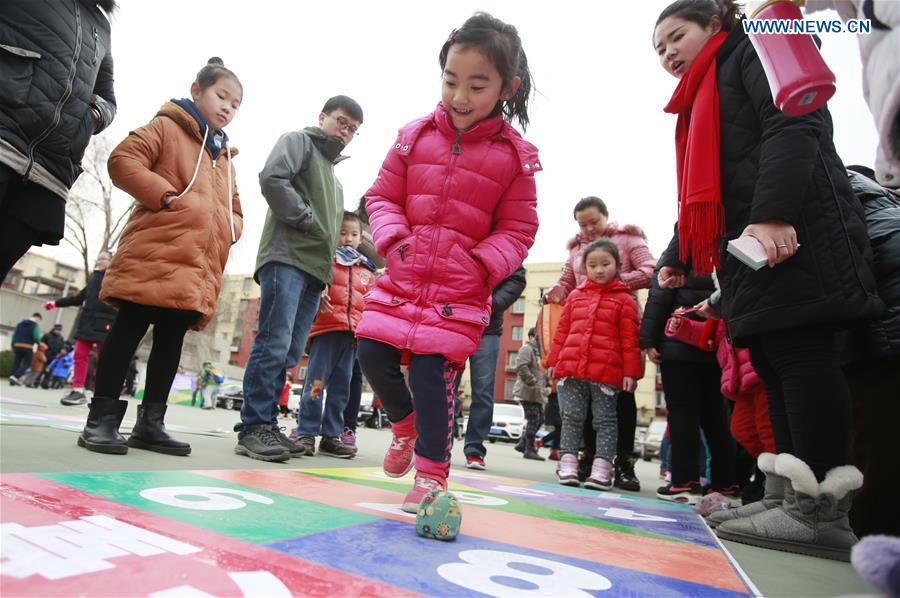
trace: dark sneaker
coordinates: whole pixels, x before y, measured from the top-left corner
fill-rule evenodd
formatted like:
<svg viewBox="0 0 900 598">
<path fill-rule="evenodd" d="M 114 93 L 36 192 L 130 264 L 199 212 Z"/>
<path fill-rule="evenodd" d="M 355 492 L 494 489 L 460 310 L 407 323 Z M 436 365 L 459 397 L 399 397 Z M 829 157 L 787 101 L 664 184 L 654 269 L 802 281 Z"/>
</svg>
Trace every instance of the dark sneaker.
<svg viewBox="0 0 900 598">
<path fill-rule="evenodd" d="M 345 445 L 336 437 L 333 438 L 325 437 L 320 441 L 318 450 L 319 454 L 348 459 L 353 458 L 356 454 L 356 449 Z"/>
<path fill-rule="evenodd" d="M 288 461 L 291 457 L 291 452 L 284 447 L 269 425 L 257 425 L 246 428 L 238 434 L 238 442 L 234 450 L 236 454 L 248 456 L 253 459 L 272 462 L 281 462 Z"/>
<path fill-rule="evenodd" d="M 290 438 L 296 443 L 304 447 L 307 455 L 311 456 L 315 454 L 316 444 L 315 437 L 309 436 L 300 436 L 294 437 L 293 432 Z"/>
<path fill-rule="evenodd" d="M 466 468 L 476 470 L 486 470 L 485 464 L 483 458 L 475 455 L 466 455 Z"/>
<path fill-rule="evenodd" d="M 686 504 L 695 504 L 702 498 L 703 494 L 702 486 L 697 482 L 690 482 L 681 486 L 676 486 L 671 484 L 658 488 L 657 493 L 657 497 L 662 500 Z"/>
<path fill-rule="evenodd" d="M 280 442 L 283 447 L 290 451 L 291 457 L 296 458 L 311 455 L 307 451 L 306 447 L 288 438 L 283 432 L 283 428 L 273 425 L 272 430 Z"/>
<path fill-rule="evenodd" d="M 640 492 L 640 483 L 635 473 L 633 462 L 628 458 L 617 458 L 615 468 L 615 472 L 614 487 L 628 491 Z"/>
<path fill-rule="evenodd" d="M 61 398 L 60 402 L 62 405 L 71 406 L 81 405 L 87 403 L 87 399 L 84 393 L 76 390 L 72 390 Z"/>
</svg>

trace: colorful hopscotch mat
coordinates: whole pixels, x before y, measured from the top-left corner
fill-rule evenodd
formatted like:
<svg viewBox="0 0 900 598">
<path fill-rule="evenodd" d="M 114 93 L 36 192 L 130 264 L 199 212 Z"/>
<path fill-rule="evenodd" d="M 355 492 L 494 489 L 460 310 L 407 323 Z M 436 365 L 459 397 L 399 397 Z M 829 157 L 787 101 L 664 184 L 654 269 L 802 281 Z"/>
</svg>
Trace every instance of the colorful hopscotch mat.
<svg viewBox="0 0 900 598">
<path fill-rule="evenodd" d="M 603 493 L 477 473 L 452 472 L 450 489 L 462 504 L 462 533 L 452 543 L 420 538 L 415 534 L 415 517 L 398 509 L 412 479 L 391 479 L 375 468 L 340 469 L 10 474 L 0 477 L 0 595 L 11 596 L 359 596 L 673 596 L 740 596 L 759 594 L 697 515 L 689 507 L 612 493 Z"/>
</svg>

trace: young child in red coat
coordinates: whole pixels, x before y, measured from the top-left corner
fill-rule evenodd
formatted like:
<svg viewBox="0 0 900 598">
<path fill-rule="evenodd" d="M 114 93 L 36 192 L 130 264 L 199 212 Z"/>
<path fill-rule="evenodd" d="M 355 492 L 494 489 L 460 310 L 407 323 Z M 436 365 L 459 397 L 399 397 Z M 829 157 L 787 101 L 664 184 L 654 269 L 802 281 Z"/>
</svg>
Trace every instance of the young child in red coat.
<svg viewBox="0 0 900 598">
<path fill-rule="evenodd" d="M 582 442 L 582 431 L 588 408 L 592 409 L 594 430 L 597 434 L 595 455 L 590 476 L 585 483 L 586 487 L 608 491 L 613 485 L 613 460 L 616 454 L 617 444 L 616 395 L 618 390 L 633 392 L 642 373 L 638 335 L 639 321 L 637 304 L 629 288 L 619 277 L 620 261 L 618 249 L 610 239 L 604 237 L 594 241 L 585 248 L 582 259 L 589 278 L 568 296 L 548 357 L 548 365 L 552 368 L 552 377 L 563 380 L 561 398 L 565 405 L 560 446 L 561 458 L 557 472 L 561 484 L 579 486 L 576 454 Z"/>
</svg>

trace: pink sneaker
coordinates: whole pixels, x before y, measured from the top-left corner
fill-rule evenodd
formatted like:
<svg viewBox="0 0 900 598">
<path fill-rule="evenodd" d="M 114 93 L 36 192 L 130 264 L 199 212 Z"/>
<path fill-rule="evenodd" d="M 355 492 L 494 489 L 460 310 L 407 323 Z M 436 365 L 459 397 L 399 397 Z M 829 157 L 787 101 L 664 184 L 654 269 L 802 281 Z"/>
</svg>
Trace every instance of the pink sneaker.
<svg viewBox="0 0 900 598">
<path fill-rule="evenodd" d="M 599 490 L 610 490 L 613 485 L 613 468 L 612 463 L 602 458 L 598 457 L 593 460 L 591 474 L 584 484 L 584 487 Z"/>
<path fill-rule="evenodd" d="M 406 496 L 402 505 L 401 510 L 409 513 L 417 513 L 422 500 L 430 491 L 441 489 L 447 490 L 446 478 L 442 479 L 420 472 L 416 474 L 414 486 Z"/>
<path fill-rule="evenodd" d="M 342 432 L 340 436 L 341 443 L 352 448 L 356 449 L 356 435 L 354 431 L 346 427 L 345 427 Z"/>
<path fill-rule="evenodd" d="M 398 422 L 391 422 L 393 437 L 384 458 L 383 465 L 384 472 L 388 477 L 397 478 L 402 477 L 408 473 L 413 466 L 415 442 L 417 438 L 415 428 L 415 412 L 412 413 Z"/>
<path fill-rule="evenodd" d="M 560 484 L 570 486 L 581 486 L 578 477 L 578 461 L 576 455 L 570 453 L 562 455 L 557 467 L 557 474 Z"/>
</svg>

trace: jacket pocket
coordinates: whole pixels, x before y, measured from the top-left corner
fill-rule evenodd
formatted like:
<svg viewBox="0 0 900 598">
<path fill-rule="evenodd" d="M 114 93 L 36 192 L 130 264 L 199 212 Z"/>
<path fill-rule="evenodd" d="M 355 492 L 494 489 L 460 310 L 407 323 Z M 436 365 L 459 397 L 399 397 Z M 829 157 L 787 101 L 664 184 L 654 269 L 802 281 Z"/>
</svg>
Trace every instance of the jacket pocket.
<svg viewBox="0 0 900 598">
<path fill-rule="evenodd" d="M 405 294 L 413 297 L 416 284 L 415 268 L 416 246 L 416 235 L 412 234 L 393 244 L 389 249 L 386 256 L 386 265 L 387 275 L 391 283 Z"/>
<path fill-rule="evenodd" d="M 390 306 L 398 306 L 408 302 L 410 300 L 403 297 L 389 292 L 377 287 L 362 297 L 365 301 Z"/>
<path fill-rule="evenodd" d="M 470 253 L 457 244 L 453 244 L 448 253 L 446 269 L 447 274 L 446 281 L 447 286 L 457 290 L 472 291 L 479 293 L 487 287 L 488 272 Z"/>
<path fill-rule="evenodd" d="M 24 106 L 27 101 L 33 74 L 34 62 L 42 58 L 39 53 L 9 45 L 0 44 L 0 79 L 3 83 L 0 87 L 0 101 L 5 104 L 13 106 Z"/>
<path fill-rule="evenodd" d="M 490 320 L 490 314 L 487 309 L 468 305 L 446 302 L 433 303 L 433 308 L 441 317 L 441 318 L 450 322 L 457 322 L 475 325 L 482 329 L 486 327 Z"/>
</svg>

